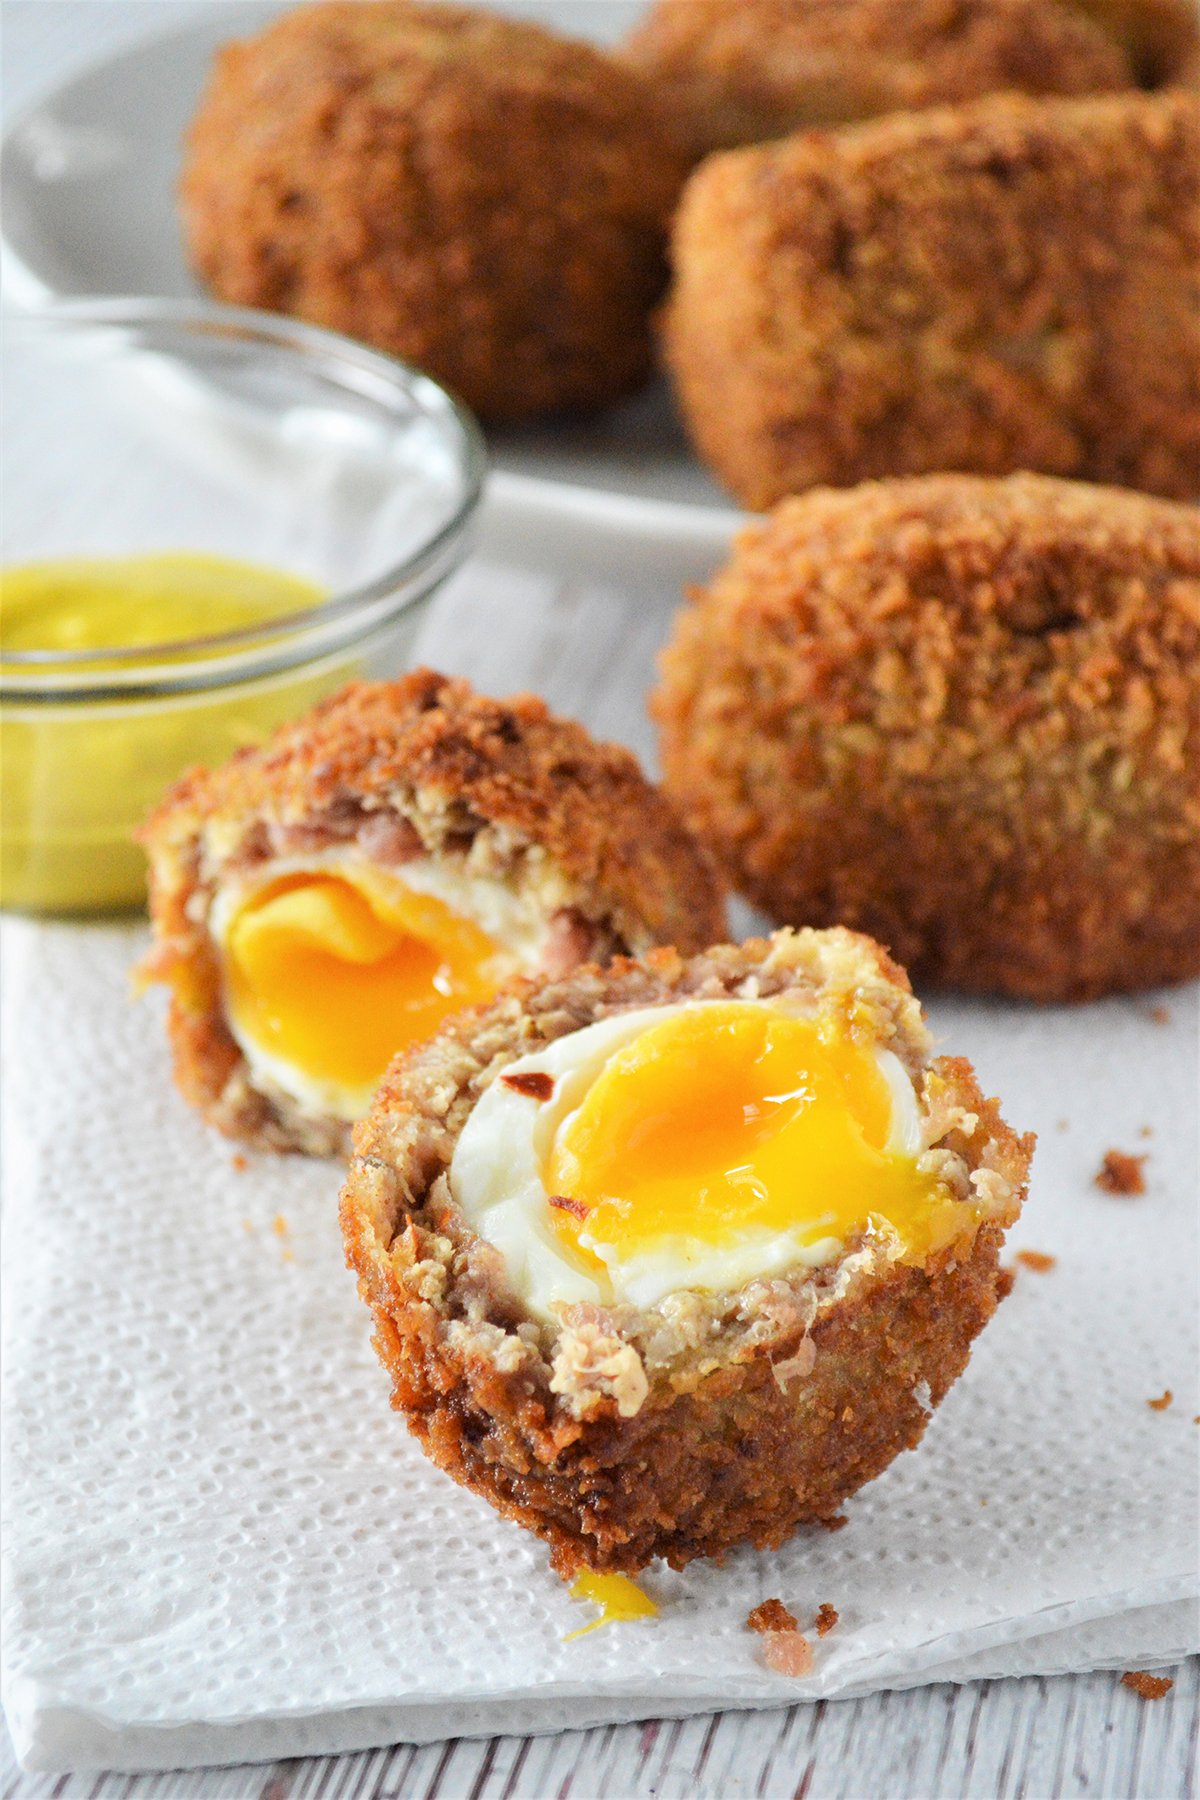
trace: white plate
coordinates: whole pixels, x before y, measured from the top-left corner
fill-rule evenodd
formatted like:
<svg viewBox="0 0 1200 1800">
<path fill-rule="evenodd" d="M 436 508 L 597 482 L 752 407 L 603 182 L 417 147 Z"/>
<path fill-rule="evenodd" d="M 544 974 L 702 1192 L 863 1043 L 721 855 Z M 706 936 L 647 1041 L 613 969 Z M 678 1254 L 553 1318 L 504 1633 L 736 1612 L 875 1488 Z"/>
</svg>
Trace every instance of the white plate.
<svg viewBox="0 0 1200 1800">
<path fill-rule="evenodd" d="M 216 45 L 258 28 L 279 5 L 221 1 L 205 7 L 195 22 L 112 54 L 60 84 L 9 129 L 0 152 L 5 292 L 17 304 L 78 295 L 195 295 L 199 290 L 187 269 L 174 204 L 182 131 L 194 112 Z M 573 509 L 572 486 L 623 496 L 625 504 L 609 519 L 594 492 L 579 514 L 586 529 L 610 538 L 629 529 L 645 548 L 664 534 L 668 543 L 682 541 L 691 530 L 725 541 L 730 515 L 706 522 L 678 513 L 678 504 L 727 507 L 727 502 L 692 457 L 663 383 L 619 408 L 581 424 L 491 434 L 496 467 L 521 478 L 512 493 L 504 480 L 495 484 L 492 518 L 514 498 L 516 510 L 505 537 L 540 563 L 547 560 L 538 532 Z M 504 9 L 601 42 L 619 36 L 642 8 L 637 0 L 508 0 Z M 668 503 L 665 512 L 628 507 L 631 498 Z M 681 565 L 682 578 L 700 571 Z"/>
</svg>

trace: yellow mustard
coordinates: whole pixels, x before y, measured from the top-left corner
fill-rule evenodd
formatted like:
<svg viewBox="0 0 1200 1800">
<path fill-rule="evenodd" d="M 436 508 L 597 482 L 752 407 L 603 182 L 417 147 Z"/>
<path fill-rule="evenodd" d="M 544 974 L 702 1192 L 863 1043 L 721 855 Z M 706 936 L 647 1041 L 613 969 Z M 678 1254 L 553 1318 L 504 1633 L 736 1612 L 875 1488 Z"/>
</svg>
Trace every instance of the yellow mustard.
<svg viewBox="0 0 1200 1800">
<path fill-rule="evenodd" d="M 241 745 L 259 741 L 279 722 L 306 707 L 351 672 L 343 660 L 333 667 L 309 665 L 232 684 L 148 697 L 79 695 L 38 702 L 14 691 L 0 709 L 0 905 L 41 913 L 94 913 L 140 905 L 145 893 L 144 857 L 130 834 L 175 777 L 193 763 L 218 764 Z M 146 668 L 180 668 L 214 652 L 193 648 L 188 641 L 248 629 L 312 607 L 325 597 L 316 586 L 297 576 L 213 555 L 181 552 L 115 557 L 65 558 L 0 571 L 0 682 L 15 672 L 14 653 L 113 650 L 122 656 L 87 663 L 87 680 L 102 689 L 106 669 L 131 669 L 130 652 L 146 648 Z"/>
</svg>

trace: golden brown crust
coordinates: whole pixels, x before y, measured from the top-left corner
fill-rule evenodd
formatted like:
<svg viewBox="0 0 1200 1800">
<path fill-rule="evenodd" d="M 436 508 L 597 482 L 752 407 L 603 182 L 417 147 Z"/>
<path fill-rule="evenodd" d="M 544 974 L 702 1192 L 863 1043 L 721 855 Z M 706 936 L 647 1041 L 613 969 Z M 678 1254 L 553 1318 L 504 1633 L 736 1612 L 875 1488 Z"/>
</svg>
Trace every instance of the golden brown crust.
<svg viewBox="0 0 1200 1800">
<path fill-rule="evenodd" d="M 1130 65 L 1108 32 L 1071 9 L 1041 0 L 657 0 L 628 39 L 621 54 L 636 69 L 653 79 L 697 155 L 774 138 L 810 126 L 856 121 L 897 110 L 970 100 L 1001 89 L 1040 94 L 1085 94 L 1130 86 Z"/>
<path fill-rule="evenodd" d="M 216 948 L 208 931 L 212 901 L 227 877 L 250 877 L 276 859 L 351 844 L 370 859 L 401 864 L 411 855 L 471 857 L 475 872 L 524 880 L 554 914 L 577 921 L 585 955 L 605 946 L 638 950 L 669 941 L 694 950 L 724 931 L 724 903 L 713 865 L 627 749 L 598 741 L 530 695 L 498 702 L 427 669 L 395 682 L 351 685 L 215 771 L 193 769 L 174 787 L 140 832 L 150 859 L 151 913 L 156 942 L 149 972 L 172 986 L 170 1029 L 178 1084 L 186 1097 L 224 1131 L 266 1147 L 331 1153 L 348 1145 L 348 1129 L 339 1122 L 292 1118 L 247 1081 L 243 1058 L 224 1021 Z"/>
<path fill-rule="evenodd" d="M 748 505 L 759 509 L 815 484 L 952 469 L 998 474 L 1029 468 L 1191 498 L 1200 466 L 1200 97 L 1171 92 L 1043 102 L 1005 94 L 967 106 L 906 114 L 709 158 L 685 188 L 673 239 L 674 284 L 664 314 L 666 354 L 692 438 L 719 477 Z"/>
<path fill-rule="evenodd" d="M 340 1208 L 347 1254 L 375 1320 L 377 1349 L 392 1378 L 394 1403 L 434 1462 L 549 1543 L 555 1567 L 635 1571 L 659 1555 L 675 1566 L 743 1544 L 777 1547 L 800 1522 L 834 1519 L 846 1497 L 920 1439 L 930 1412 L 965 1365 L 971 1341 L 995 1308 L 1002 1232 L 1020 1210 L 1033 1143 L 1014 1136 L 960 1059 L 928 1065 L 924 1099 L 932 1137 L 966 1168 L 986 1207 L 979 1228 L 921 1269 L 852 1246 L 840 1264 L 787 1281 L 754 1282 L 737 1296 L 681 1296 L 646 1315 L 628 1307 L 566 1309 L 559 1333 L 528 1320 L 496 1252 L 474 1236 L 451 1198 L 444 1173 L 477 1095 L 516 1057 L 610 1013 L 691 996 L 766 994 L 800 986 L 921 1068 L 928 1048 L 907 983 L 877 944 L 837 931 L 793 934 L 715 949 L 686 962 L 670 951 L 577 972 L 553 987 L 529 986 L 449 1025 L 431 1042 L 395 1062 L 357 1136 Z M 633 1359 L 640 1373 L 638 1405 L 627 1409 L 599 1375 L 583 1406 L 556 1381 L 571 1336 Z"/>
<path fill-rule="evenodd" d="M 874 932 L 922 982 L 1045 1000 L 1081 999 L 1200 974 L 1200 521 L 1194 508 L 1033 476 L 997 480 L 934 476 L 793 498 L 741 538 L 728 565 L 679 617 L 654 701 L 668 789 L 741 890 L 779 921 L 841 922 Z"/>
<path fill-rule="evenodd" d="M 1075 7 L 1106 32 L 1121 47 L 1142 86 L 1152 88 L 1181 81 L 1194 66 L 1200 42 L 1200 13 L 1195 0 L 1068 0 Z"/>
<path fill-rule="evenodd" d="M 369 5 L 333 0 L 287 13 L 256 36 L 223 49 L 189 134 L 180 198 L 191 259 L 200 277 L 225 300 L 286 312 L 360 337 L 431 372 L 490 421 L 605 405 L 643 382 L 652 366 L 648 314 L 665 281 L 664 232 L 687 164 L 642 80 L 588 45 L 483 10 L 385 0 Z"/>
</svg>

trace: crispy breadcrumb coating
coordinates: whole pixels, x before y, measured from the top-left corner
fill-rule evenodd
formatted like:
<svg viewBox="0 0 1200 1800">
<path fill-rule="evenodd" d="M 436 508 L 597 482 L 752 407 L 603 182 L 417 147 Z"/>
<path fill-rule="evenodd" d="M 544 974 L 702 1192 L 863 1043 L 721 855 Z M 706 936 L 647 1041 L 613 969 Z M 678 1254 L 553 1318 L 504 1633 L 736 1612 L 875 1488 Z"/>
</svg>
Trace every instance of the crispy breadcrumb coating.
<svg viewBox="0 0 1200 1800">
<path fill-rule="evenodd" d="M 657 0 L 626 41 L 622 54 L 633 67 L 653 79 L 696 155 L 778 137 L 808 126 L 856 121 L 892 111 L 974 99 L 1000 89 L 1040 94 L 1086 94 L 1131 86 L 1130 64 L 1106 31 L 1074 10 L 1041 0 Z"/>
<path fill-rule="evenodd" d="M 664 312 L 665 349 L 687 425 L 700 453 L 740 500 L 757 509 L 813 485 L 947 469 L 997 474 L 1028 468 L 1192 498 L 1200 469 L 1200 96 L 1171 92 L 1043 101 L 1005 94 L 965 106 L 905 114 L 709 158 L 684 189 L 673 241 L 674 284 Z"/>
<path fill-rule="evenodd" d="M 605 405 L 640 385 L 652 367 L 649 313 L 665 282 L 665 228 L 688 163 L 646 83 L 592 47 L 482 9 L 381 0 L 372 5 L 335 0 L 287 13 L 254 37 L 224 47 L 189 133 L 180 195 L 186 240 L 195 272 L 224 300 L 288 313 L 357 336 L 426 370 L 451 387 L 485 419 L 499 421 Z"/>
<path fill-rule="evenodd" d="M 874 933 L 923 983 L 1044 1000 L 1081 999 L 1200 975 L 1200 512 L 1118 491 L 1021 474 L 1005 480 L 939 475 L 796 497 L 740 536 L 730 562 L 678 617 L 654 700 L 667 788 L 739 889 L 779 922 L 844 923 Z"/>
<path fill-rule="evenodd" d="M 428 855 L 528 892 L 554 924 L 545 955 L 558 974 L 585 958 L 673 943 L 692 950 L 724 931 L 724 905 L 712 865 L 626 749 L 599 741 L 528 694 L 503 703 L 477 694 L 465 682 L 420 669 L 395 682 L 352 685 L 277 732 L 263 747 L 242 750 L 219 770 L 193 769 L 173 788 L 140 833 L 150 859 L 151 915 L 156 941 L 147 972 L 172 988 L 169 1026 L 180 1090 L 220 1129 L 263 1147 L 329 1153 L 348 1148 L 349 1126 L 310 1114 L 254 1085 L 224 1015 L 219 954 L 210 929 L 214 900 L 228 880 L 269 879 L 272 863 L 347 845 L 371 863 L 398 868 L 416 855 Z"/>
<path fill-rule="evenodd" d="M 443 1469 L 549 1543 L 555 1568 L 635 1572 L 657 1556 L 677 1567 L 744 1542 L 775 1548 L 803 1521 L 837 1521 L 843 1500 L 921 1438 L 931 1411 L 966 1364 L 971 1341 L 995 1309 L 1000 1242 L 1022 1204 L 1033 1140 L 1014 1136 L 961 1059 L 930 1059 L 930 1040 L 904 975 L 871 940 L 840 931 L 788 933 L 683 959 L 669 949 L 510 992 L 395 1061 L 359 1127 L 340 1209 L 348 1256 L 375 1321 L 375 1344 L 393 1382 L 393 1399 L 428 1455 Z M 927 1152 L 953 1191 L 978 1195 L 978 1224 L 922 1267 L 896 1261 L 896 1246 L 867 1232 L 849 1241 L 836 1263 L 748 1283 L 739 1293 L 682 1292 L 643 1312 L 629 1305 L 563 1305 L 557 1328 L 533 1320 L 515 1294 L 501 1254 L 472 1231 L 452 1198 L 447 1175 L 455 1145 L 479 1096 L 513 1060 L 614 1013 L 692 998 L 766 998 L 786 990 L 843 1020 L 857 1038 L 895 1051 L 917 1087 Z"/>
</svg>

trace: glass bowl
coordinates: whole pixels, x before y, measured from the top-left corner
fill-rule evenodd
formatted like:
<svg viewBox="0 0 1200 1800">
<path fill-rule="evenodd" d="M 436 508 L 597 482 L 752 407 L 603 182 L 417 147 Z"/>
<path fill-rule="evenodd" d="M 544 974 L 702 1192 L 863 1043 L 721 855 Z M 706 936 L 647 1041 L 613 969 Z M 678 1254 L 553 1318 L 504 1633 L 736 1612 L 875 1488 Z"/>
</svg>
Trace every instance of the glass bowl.
<svg viewBox="0 0 1200 1800">
<path fill-rule="evenodd" d="M 327 597 L 239 630 L 207 631 L 201 603 L 187 636 L 128 649 L 0 650 L 0 905 L 44 913 L 90 913 L 137 906 L 144 898 L 144 862 L 130 833 L 186 766 L 218 763 L 349 679 L 387 677 L 403 667 L 428 599 L 466 555 L 487 464 L 481 434 L 469 414 L 434 381 L 385 356 L 303 323 L 198 301 L 118 300 L 71 303 L 4 318 L 3 564 L 6 568 L 49 560 L 180 552 L 219 556 L 303 578 Z"/>
</svg>

